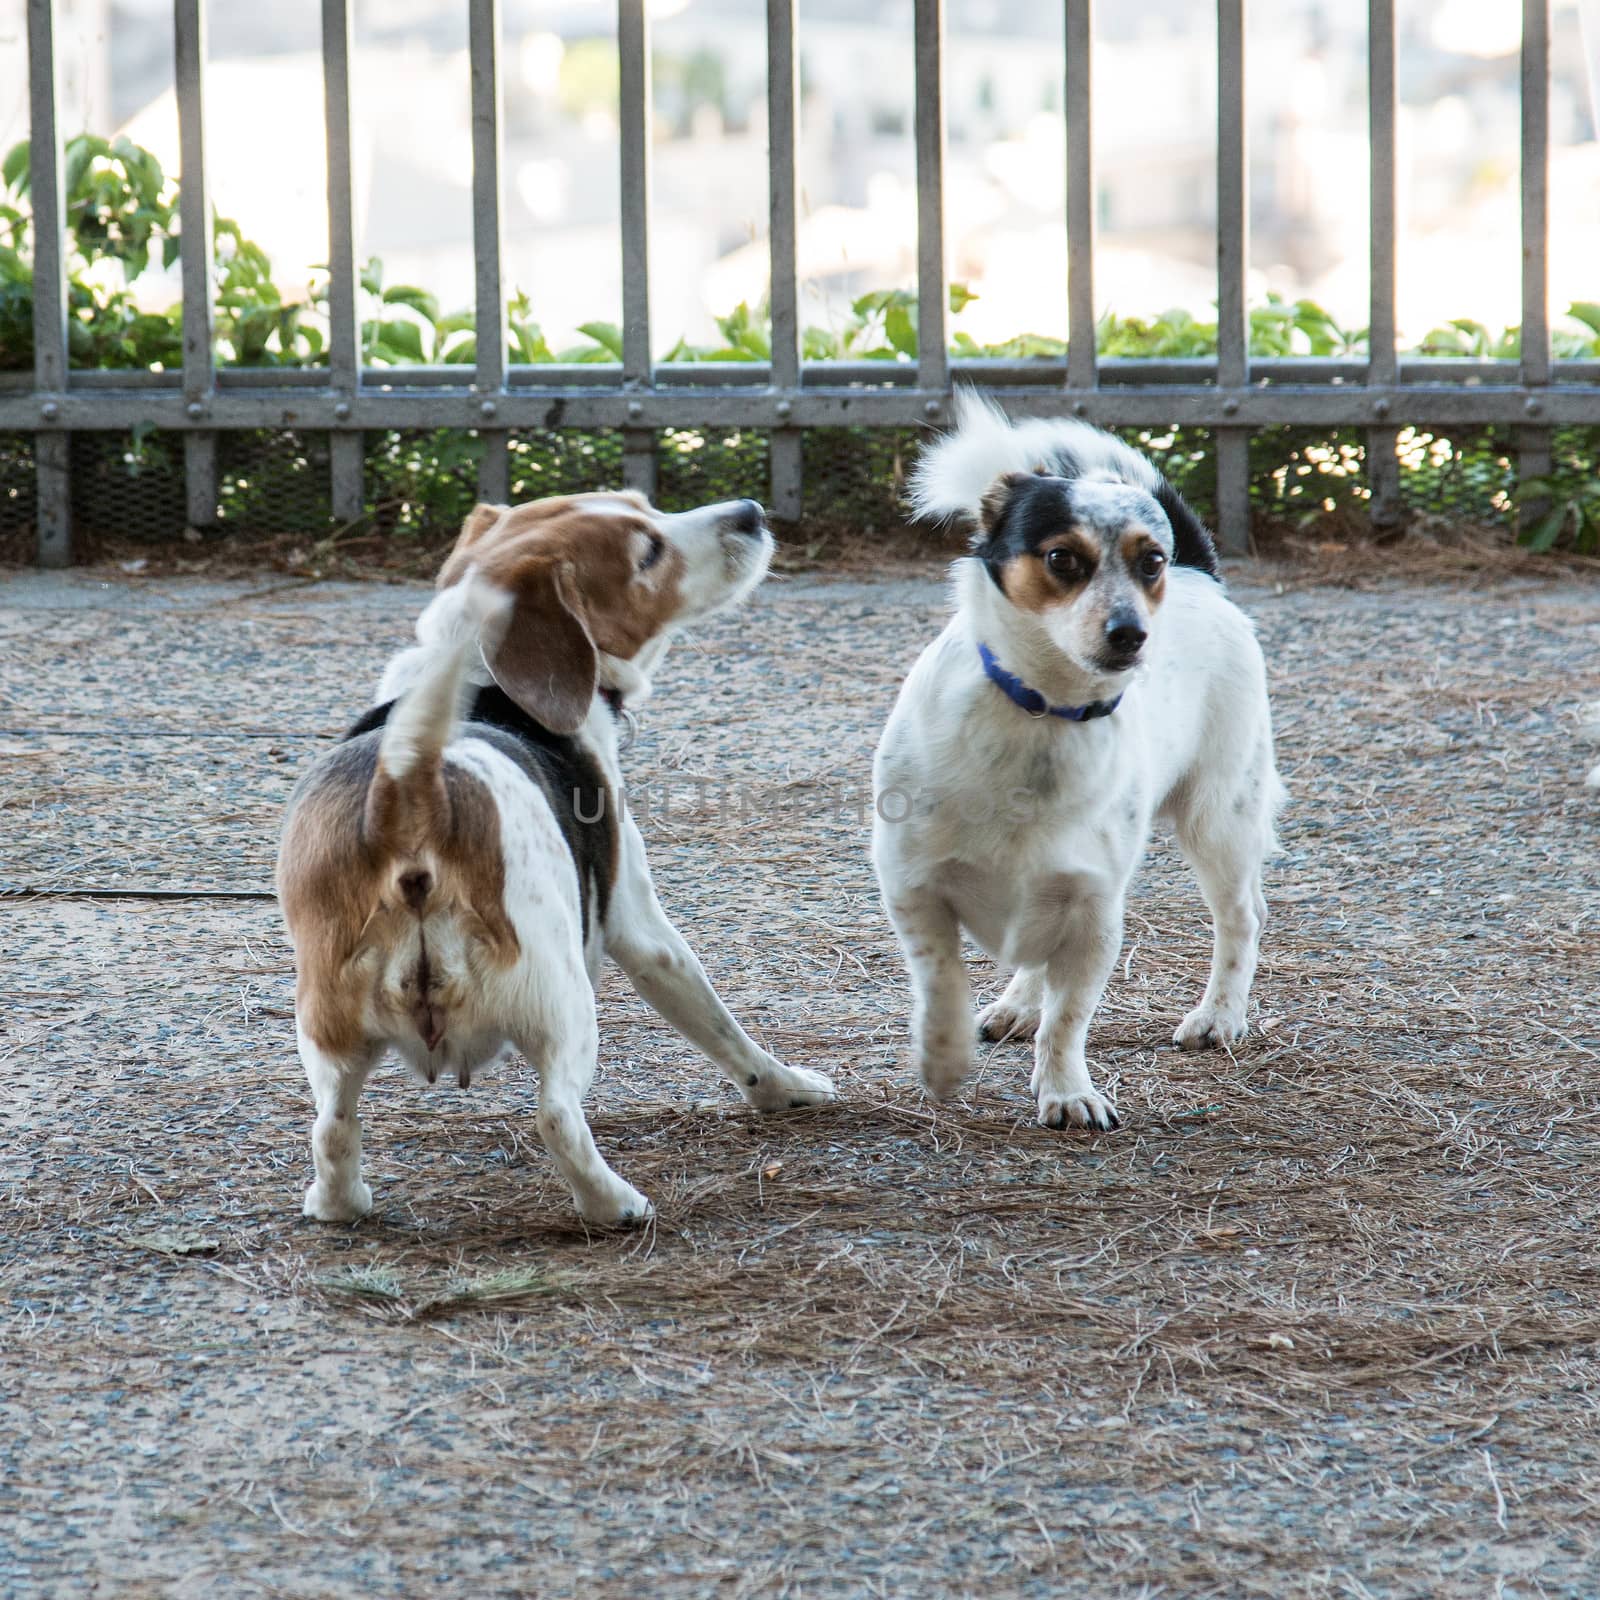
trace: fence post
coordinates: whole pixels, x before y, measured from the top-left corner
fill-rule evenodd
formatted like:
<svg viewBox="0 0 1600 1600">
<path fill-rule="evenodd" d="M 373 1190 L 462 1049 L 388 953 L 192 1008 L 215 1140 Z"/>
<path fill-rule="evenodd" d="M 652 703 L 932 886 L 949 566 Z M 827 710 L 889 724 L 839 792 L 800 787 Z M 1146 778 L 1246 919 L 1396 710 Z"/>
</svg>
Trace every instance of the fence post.
<svg viewBox="0 0 1600 1600">
<path fill-rule="evenodd" d="M 1098 384 L 1094 287 L 1094 260 L 1096 199 L 1092 136 L 1092 0 L 1067 0 L 1065 26 L 1065 91 L 1067 155 L 1068 314 L 1067 386 L 1073 390 L 1091 390 Z M 1080 415 L 1088 408 L 1081 399 L 1074 407 Z"/>
<path fill-rule="evenodd" d="M 944 0 L 914 0 L 914 30 L 915 127 L 918 235 L 918 385 L 925 393 L 946 390 L 950 381 L 947 335 L 947 294 L 943 192 L 945 147 L 943 45 L 944 25 Z M 936 397 L 924 402 L 928 421 L 940 421 L 944 408 Z"/>
<path fill-rule="evenodd" d="M 473 229 L 475 264 L 475 380 L 481 449 L 477 491 L 481 500 L 499 504 L 509 500 L 509 432 L 493 426 L 506 387 L 507 355 L 501 228 L 501 82 L 498 66 L 500 0 L 469 0 L 469 40 L 473 169 Z"/>
<path fill-rule="evenodd" d="M 629 392 L 653 388 L 654 372 L 651 344 L 649 268 L 649 218 L 651 199 L 651 155 L 652 93 L 650 63 L 650 39 L 645 0 L 618 0 L 619 91 L 623 286 L 623 388 Z M 652 497 L 656 490 L 657 467 L 654 430 L 649 427 L 623 427 L 623 475 L 626 485 Z M 627 407 L 630 420 L 642 414 L 641 402 L 631 399 Z"/>
<path fill-rule="evenodd" d="M 799 105 L 798 57 L 796 47 L 797 0 L 767 0 L 769 187 L 769 233 L 771 328 L 771 380 L 780 416 L 788 416 L 802 379 L 798 300 L 796 159 Z M 802 512 L 803 436 L 797 427 L 778 427 L 771 432 L 769 447 L 770 493 L 773 515 L 787 522 L 797 522 Z"/>
<path fill-rule="evenodd" d="M 1368 387 L 1394 388 L 1398 377 L 1396 346 L 1396 37 L 1394 0 L 1370 0 L 1368 53 L 1369 59 L 1370 282 Z M 1402 520 L 1397 430 L 1392 426 L 1377 426 L 1367 429 L 1365 450 L 1371 524 L 1377 531 L 1394 527 Z M 1391 401 L 1381 395 L 1373 400 L 1373 417 L 1387 418 Z"/>
<path fill-rule="evenodd" d="M 175 76 L 180 142 L 180 224 L 183 348 L 183 389 L 187 417 L 196 424 L 205 421 L 215 397 L 215 377 L 211 283 L 213 252 L 212 220 L 204 158 L 204 75 L 205 55 L 204 0 L 175 0 Z M 184 436 L 187 521 L 192 528 L 214 527 L 218 517 L 217 470 L 217 434 L 208 430 L 187 430 Z"/>
<path fill-rule="evenodd" d="M 1241 390 L 1249 384 L 1248 314 L 1246 299 L 1246 274 L 1248 258 L 1248 175 L 1245 127 L 1244 0 L 1217 0 L 1218 81 L 1217 198 L 1218 326 L 1217 385 L 1224 390 Z M 1215 431 L 1218 539 L 1220 550 L 1229 555 L 1247 555 L 1251 549 L 1249 430 L 1224 425 Z M 1237 411 L 1237 400 L 1224 398 L 1224 415 Z"/>
<path fill-rule="evenodd" d="M 1520 66 L 1522 303 L 1520 374 L 1523 386 L 1532 391 L 1525 402 L 1525 415 L 1536 420 L 1544 414 L 1542 390 L 1550 384 L 1551 370 L 1547 261 L 1550 62 L 1550 0 L 1523 0 L 1523 22 Z M 1518 429 L 1518 482 L 1549 476 L 1552 464 L 1552 435 L 1548 426 L 1531 425 Z M 1548 497 L 1524 500 L 1519 495 L 1517 512 L 1519 529 L 1538 521 L 1549 509 Z"/>
<path fill-rule="evenodd" d="M 33 229 L 33 317 L 35 401 L 40 422 L 49 430 L 34 432 L 36 503 L 36 559 L 42 567 L 65 567 L 72 557 L 70 434 L 54 427 L 69 380 L 67 323 L 65 210 L 62 153 L 57 121 L 58 68 L 55 60 L 55 0 L 28 0 L 30 132 L 30 194 Z"/>
<path fill-rule="evenodd" d="M 329 381 L 335 396 L 335 419 L 348 418 L 360 387 L 361 346 L 358 312 L 358 284 L 354 236 L 351 137 L 351 68 L 352 36 L 349 0 L 322 0 L 322 39 L 327 160 L 327 197 L 329 232 Z M 361 517 L 365 509 L 364 436 L 359 430 L 337 429 L 330 432 L 331 509 L 336 520 L 349 523 Z"/>
</svg>

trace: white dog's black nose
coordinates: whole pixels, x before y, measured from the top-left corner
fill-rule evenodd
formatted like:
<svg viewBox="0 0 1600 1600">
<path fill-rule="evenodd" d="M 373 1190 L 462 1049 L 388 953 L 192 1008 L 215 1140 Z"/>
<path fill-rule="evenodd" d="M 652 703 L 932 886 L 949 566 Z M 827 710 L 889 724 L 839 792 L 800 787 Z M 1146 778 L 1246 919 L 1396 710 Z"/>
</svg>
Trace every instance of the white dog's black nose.
<svg viewBox="0 0 1600 1600">
<path fill-rule="evenodd" d="M 728 525 L 737 532 L 752 535 L 761 533 L 765 526 L 765 514 L 763 506 L 753 499 L 743 499 L 735 503 L 727 519 Z"/>
<path fill-rule="evenodd" d="M 1105 634 L 1108 645 L 1115 654 L 1131 659 L 1141 648 L 1147 637 L 1147 632 L 1134 617 L 1126 614 L 1113 614 L 1106 623 Z"/>
</svg>

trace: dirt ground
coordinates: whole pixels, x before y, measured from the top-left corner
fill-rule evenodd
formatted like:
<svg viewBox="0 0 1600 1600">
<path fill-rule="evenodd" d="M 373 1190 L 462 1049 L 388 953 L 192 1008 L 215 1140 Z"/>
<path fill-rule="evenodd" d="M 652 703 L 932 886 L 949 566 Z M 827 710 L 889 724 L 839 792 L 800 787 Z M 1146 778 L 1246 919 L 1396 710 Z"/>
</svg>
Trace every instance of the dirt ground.
<svg viewBox="0 0 1600 1600">
<path fill-rule="evenodd" d="M 1267 647 L 1289 806 L 1250 1038 L 1233 1057 L 1180 1057 L 1166 1040 L 1202 986 L 1207 945 L 1201 901 L 1166 845 L 1155 848 L 1132 908 L 1126 957 L 1091 1035 L 1091 1057 L 1126 1118 L 1119 1134 L 1050 1133 L 1032 1123 L 1025 1047 L 993 1046 L 959 1104 L 927 1105 L 907 1076 L 904 981 L 869 879 L 864 812 L 869 753 L 900 677 L 944 609 L 933 568 L 876 576 L 784 578 L 674 650 L 628 760 L 662 895 L 746 1025 L 781 1056 L 837 1076 L 841 1106 L 761 1119 L 608 974 L 592 1121 L 602 1149 L 659 1209 L 647 1233 L 586 1236 L 534 1133 L 532 1071 L 425 1092 L 389 1068 L 363 1101 L 375 1214 L 349 1230 L 303 1222 L 309 1105 L 292 1047 L 290 955 L 269 892 L 277 816 L 297 769 L 359 710 L 419 603 L 420 588 L 16 573 L 0 583 L 0 1060 L 6 1064 L 0 1178 L 0 1593 L 42 1595 L 1518 1596 L 1600 1596 L 1600 1289 L 1596 949 L 1600 809 L 1571 713 L 1600 694 L 1600 584 L 1568 579 L 1319 586 L 1271 569 L 1233 575 Z"/>
</svg>

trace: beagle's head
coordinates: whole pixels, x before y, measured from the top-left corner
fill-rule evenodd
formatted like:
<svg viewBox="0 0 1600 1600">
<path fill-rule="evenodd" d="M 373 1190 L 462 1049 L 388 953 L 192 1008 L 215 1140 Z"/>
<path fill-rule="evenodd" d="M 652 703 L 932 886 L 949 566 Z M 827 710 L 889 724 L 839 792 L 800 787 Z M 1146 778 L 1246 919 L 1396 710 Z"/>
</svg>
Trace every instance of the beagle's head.
<svg viewBox="0 0 1600 1600">
<path fill-rule="evenodd" d="M 620 491 L 551 498 L 514 507 L 481 504 L 471 513 L 439 575 L 440 589 L 451 589 L 472 569 L 512 598 L 511 613 L 498 644 L 486 652 L 486 664 L 495 681 L 531 715 L 555 732 L 570 733 L 581 724 L 601 683 L 636 697 L 648 688 L 648 677 L 672 630 L 737 602 L 757 586 L 768 569 L 774 545 L 761 505 L 751 500 L 729 501 L 680 513 L 662 513 L 637 492 Z"/>
<path fill-rule="evenodd" d="M 1080 670 L 1099 675 L 1123 674 L 1137 666 L 1165 591 L 1167 569 L 1174 556 L 1174 535 L 1169 518 L 1156 499 L 1142 488 L 1110 479 L 1053 477 L 1042 472 L 1007 474 L 995 480 L 983 498 L 973 551 L 1011 604 L 1036 619 L 1056 647 Z"/>
</svg>

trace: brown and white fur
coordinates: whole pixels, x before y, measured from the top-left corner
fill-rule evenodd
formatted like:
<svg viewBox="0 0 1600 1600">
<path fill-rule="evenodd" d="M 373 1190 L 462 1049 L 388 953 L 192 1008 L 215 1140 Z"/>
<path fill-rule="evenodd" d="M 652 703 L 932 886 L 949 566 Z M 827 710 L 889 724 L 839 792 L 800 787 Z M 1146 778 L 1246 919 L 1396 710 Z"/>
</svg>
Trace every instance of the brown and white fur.
<svg viewBox="0 0 1600 1600">
<path fill-rule="evenodd" d="M 427 1082 L 446 1072 L 462 1083 L 515 1048 L 540 1072 L 539 1133 L 586 1219 L 606 1226 L 645 1219 L 650 1204 L 599 1155 L 581 1108 L 598 1053 L 594 983 L 604 954 L 617 961 L 641 996 L 725 1072 L 752 1106 L 771 1111 L 832 1099 L 827 1077 L 783 1065 L 750 1039 L 716 996 L 698 960 L 660 907 L 621 782 L 616 705 L 641 701 L 674 629 L 743 598 L 765 576 L 773 545 L 759 506 L 746 500 L 664 515 L 638 495 L 619 492 L 475 509 L 440 575 L 441 590 L 417 622 L 418 643 L 390 661 L 375 710 L 305 774 L 290 801 L 277 865 L 280 901 L 296 952 L 298 1046 L 316 1104 L 306 1216 L 348 1222 L 370 1210 L 372 1194 L 360 1175 L 359 1095 L 368 1076 L 391 1046 Z"/>
<path fill-rule="evenodd" d="M 978 1020 L 985 1037 L 1034 1039 L 1033 1090 L 1042 1124 L 1110 1129 L 1119 1119 L 1088 1073 L 1085 1037 L 1123 939 L 1124 898 L 1156 817 L 1171 823 L 1214 916 L 1215 938 L 1209 985 L 1174 1037 L 1184 1049 L 1231 1045 L 1242 1037 L 1265 911 L 1260 878 L 1280 801 L 1262 656 L 1251 626 L 1216 581 L 1210 537 L 1149 460 L 1082 422 L 1033 420 L 1013 426 L 1001 412 L 969 393 L 959 403 L 957 428 L 923 454 L 913 489 L 923 514 L 969 517 L 976 526 L 972 555 L 954 566 L 955 617 L 910 671 L 875 757 L 874 859 L 882 895 L 907 960 L 913 992 L 913 1055 L 924 1086 L 937 1097 L 954 1093 L 972 1067 L 975 1041 L 962 932 L 1016 975 Z M 1078 722 L 1025 710 L 988 676 L 978 644 L 987 643 L 1001 667 L 1056 707 L 1102 706 L 1121 696 L 1114 712 Z"/>
</svg>

